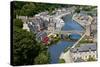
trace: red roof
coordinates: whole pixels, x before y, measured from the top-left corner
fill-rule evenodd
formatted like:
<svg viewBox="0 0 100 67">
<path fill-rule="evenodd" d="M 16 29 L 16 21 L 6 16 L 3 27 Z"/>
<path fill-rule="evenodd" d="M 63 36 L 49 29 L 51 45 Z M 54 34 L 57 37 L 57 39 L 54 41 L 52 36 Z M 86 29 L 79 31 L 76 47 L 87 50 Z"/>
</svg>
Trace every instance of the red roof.
<svg viewBox="0 0 100 67">
<path fill-rule="evenodd" d="M 48 44 L 49 39 L 46 35 L 46 37 L 44 37 L 42 41 L 46 44 Z"/>
</svg>

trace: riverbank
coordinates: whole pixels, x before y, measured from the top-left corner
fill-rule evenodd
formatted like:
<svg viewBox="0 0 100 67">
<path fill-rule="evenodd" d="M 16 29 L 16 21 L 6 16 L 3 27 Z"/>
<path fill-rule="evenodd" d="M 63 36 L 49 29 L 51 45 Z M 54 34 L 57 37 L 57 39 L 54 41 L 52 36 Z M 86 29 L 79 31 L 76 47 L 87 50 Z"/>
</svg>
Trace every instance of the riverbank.
<svg viewBox="0 0 100 67">
<path fill-rule="evenodd" d="M 93 19 L 91 16 L 87 15 L 87 17 L 88 19 L 82 19 L 83 17 L 85 17 L 85 16 L 80 16 L 80 14 L 75 14 L 73 16 L 72 19 L 78 23 L 79 24 L 85 29 L 85 27 L 86 25 L 90 25 Z M 85 23 L 86 21 L 87 23 Z M 79 16 L 78 16 L 79 15 Z M 82 18 L 81 18 L 82 17 Z M 81 19 L 80 18 L 81 18 Z"/>
<path fill-rule="evenodd" d="M 72 19 L 78 23 L 79 25 L 85 29 L 85 25 L 84 24 L 83 25 L 81 21 L 74 17 L 77 15 L 75 13 L 72 17 Z"/>
<path fill-rule="evenodd" d="M 73 48 L 82 40 L 80 39 L 83 39 L 85 35 L 85 32 L 82 37 L 75 43 L 74 44 L 73 46 L 69 48 L 69 50 L 66 51 L 68 52 L 62 52 L 59 58 L 62 59 L 64 59 L 66 63 L 70 63 L 73 62 L 72 58 L 70 54 L 70 49 Z"/>
<path fill-rule="evenodd" d="M 58 63 L 59 62 L 59 58 L 61 54 L 64 50 L 65 48 L 74 44 L 74 42 L 61 41 L 59 42 L 55 45 L 51 45 L 49 48 L 49 52 L 51 56 L 50 55 L 51 61 L 51 63 Z"/>
<path fill-rule="evenodd" d="M 67 49 L 66 47 L 67 51 L 68 52 L 62 52 L 59 58 L 60 59 L 64 59 L 66 63 L 68 63 L 73 62 L 73 61 L 70 54 L 70 49 L 75 47 L 84 37 L 86 33 L 85 34 L 85 30 L 84 33 L 78 41 L 74 43 L 74 45 Z M 77 20 L 73 17 L 75 16 L 73 14 L 72 20 L 76 21 L 77 23 L 85 29 L 83 25 L 84 24 L 79 23 L 81 22 Z"/>
</svg>

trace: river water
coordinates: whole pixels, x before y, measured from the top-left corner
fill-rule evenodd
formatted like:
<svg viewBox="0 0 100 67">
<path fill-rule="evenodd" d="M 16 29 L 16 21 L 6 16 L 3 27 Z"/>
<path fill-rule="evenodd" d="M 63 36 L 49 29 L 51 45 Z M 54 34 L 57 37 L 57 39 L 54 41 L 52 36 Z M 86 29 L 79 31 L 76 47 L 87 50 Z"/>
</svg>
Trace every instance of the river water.
<svg viewBox="0 0 100 67">
<path fill-rule="evenodd" d="M 49 50 L 51 60 L 50 61 L 51 64 L 54 64 L 59 62 L 59 57 L 62 51 L 63 53 L 64 49 L 68 47 L 73 45 L 75 42 L 65 41 L 61 41 L 57 43 L 58 44 L 52 45 L 50 46 L 48 50 Z M 72 15 L 68 15 L 64 17 L 63 18 L 64 22 L 65 20 L 65 24 L 62 28 L 62 30 L 73 30 L 82 31 L 83 29 L 76 21 L 72 20 Z M 75 36 L 74 37 L 75 39 Z M 76 37 L 77 39 L 77 36 Z M 79 37 L 78 36 L 78 38 L 79 38 Z"/>
<path fill-rule="evenodd" d="M 64 22 L 65 20 L 65 24 L 63 28 L 62 26 L 62 30 L 73 30 L 82 31 L 83 29 L 76 21 L 72 20 L 72 15 L 68 15 L 64 17 L 63 18 Z"/>
</svg>

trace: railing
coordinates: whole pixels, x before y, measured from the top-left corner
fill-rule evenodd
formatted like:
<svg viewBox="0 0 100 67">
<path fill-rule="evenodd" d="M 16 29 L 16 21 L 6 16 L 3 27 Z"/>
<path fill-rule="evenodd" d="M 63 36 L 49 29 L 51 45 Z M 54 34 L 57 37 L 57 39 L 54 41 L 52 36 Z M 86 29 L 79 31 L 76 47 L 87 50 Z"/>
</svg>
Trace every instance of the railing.
<svg viewBox="0 0 100 67">
<path fill-rule="evenodd" d="M 82 34 L 85 32 L 83 31 L 79 31 L 72 30 L 68 31 L 44 31 L 48 33 L 52 33 L 63 34 L 69 34 L 73 33 Z"/>
</svg>

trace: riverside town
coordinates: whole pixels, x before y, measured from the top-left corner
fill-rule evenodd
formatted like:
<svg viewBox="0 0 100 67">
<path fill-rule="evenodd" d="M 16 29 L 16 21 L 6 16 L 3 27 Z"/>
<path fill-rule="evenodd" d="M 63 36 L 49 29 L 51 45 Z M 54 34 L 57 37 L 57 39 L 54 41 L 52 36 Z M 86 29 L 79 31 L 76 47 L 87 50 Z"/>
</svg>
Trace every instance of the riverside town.
<svg viewBox="0 0 100 67">
<path fill-rule="evenodd" d="M 98 58 L 97 53 L 97 6 L 84 5 L 58 4 L 43 3 L 29 2 L 24 2 L 14 1 L 11 3 L 11 7 L 12 11 L 11 10 L 13 23 L 13 35 L 12 60 L 12 65 L 28 65 L 47 64 L 68 63 L 80 62 L 84 62 L 97 61 Z"/>
</svg>

